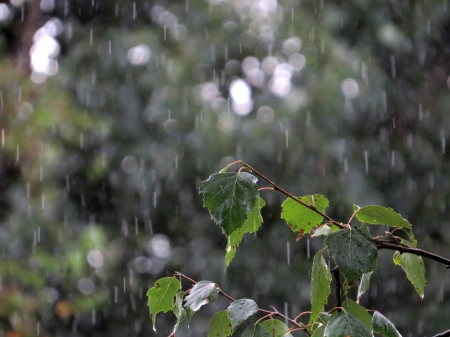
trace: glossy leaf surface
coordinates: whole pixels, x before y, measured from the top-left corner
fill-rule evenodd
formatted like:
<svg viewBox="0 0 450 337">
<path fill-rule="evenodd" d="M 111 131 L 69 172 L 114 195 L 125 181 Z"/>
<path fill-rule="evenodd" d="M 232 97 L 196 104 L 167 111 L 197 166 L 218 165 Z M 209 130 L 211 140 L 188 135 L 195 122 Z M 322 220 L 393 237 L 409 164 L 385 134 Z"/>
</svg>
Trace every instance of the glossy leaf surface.
<svg viewBox="0 0 450 337">
<path fill-rule="evenodd" d="M 269 332 L 260 325 L 258 324 L 253 324 L 246 328 L 241 336 L 242 337 L 272 337 Z"/>
<path fill-rule="evenodd" d="M 258 311 L 258 307 L 255 301 L 248 299 L 239 299 L 230 304 L 227 310 L 231 320 L 232 326 L 233 331 L 244 321 L 249 317 Z"/>
<path fill-rule="evenodd" d="M 375 333 L 379 334 L 385 337 L 401 337 L 401 335 L 395 327 L 392 322 L 391 322 L 384 316 L 377 311 L 375 311 L 372 318 L 373 329 Z"/>
<path fill-rule="evenodd" d="M 352 314 L 344 311 L 341 311 L 339 314 L 331 318 L 326 327 L 324 331 L 324 336 L 327 337 L 372 337 L 372 334 L 364 323 L 363 323 Z"/>
<path fill-rule="evenodd" d="M 218 295 L 218 291 L 216 287 L 215 283 L 208 281 L 203 280 L 194 285 L 189 294 L 185 299 L 186 302 L 184 306 L 189 308 L 193 311 L 197 311 L 203 305 L 208 303 L 213 302 L 217 299 Z"/>
<path fill-rule="evenodd" d="M 330 255 L 339 267 L 341 272 L 349 282 L 358 280 L 363 274 L 373 271 L 376 268 L 378 259 L 378 252 L 373 243 L 357 230 L 349 229 L 342 229 L 327 236 L 325 243 L 328 246 Z"/>
<path fill-rule="evenodd" d="M 263 219 L 262 218 L 260 213 L 261 209 L 266 205 L 265 201 L 259 197 L 253 210 L 247 213 L 247 218 L 242 227 L 236 230 L 228 237 L 228 241 L 226 251 L 226 261 L 227 267 L 234 257 L 237 249 L 245 233 L 252 233 L 257 231 L 261 225 Z"/>
<path fill-rule="evenodd" d="M 257 178 L 249 173 L 243 172 L 238 173 L 228 172 L 212 174 L 207 180 L 202 183 L 199 190 L 204 196 L 204 206 L 208 208 L 212 218 L 216 223 L 221 226 L 225 234 L 228 236 L 243 225 L 247 217 L 247 212 L 252 211 L 255 206 L 259 193 L 258 188 L 256 184 Z"/>
</svg>

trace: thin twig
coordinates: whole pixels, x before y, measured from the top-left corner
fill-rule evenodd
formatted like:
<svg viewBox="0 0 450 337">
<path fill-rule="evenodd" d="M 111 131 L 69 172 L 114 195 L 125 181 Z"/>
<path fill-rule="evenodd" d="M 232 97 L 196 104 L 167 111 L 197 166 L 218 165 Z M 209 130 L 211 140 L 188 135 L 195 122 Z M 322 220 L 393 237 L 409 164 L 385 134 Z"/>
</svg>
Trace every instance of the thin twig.
<svg viewBox="0 0 450 337">
<path fill-rule="evenodd" d="M 396 243 L 392 243 L 382 242 L 376 239 L 372 240 L 375 242 L 377 249 L 387 249 L 396 250 L 400 252 L 401 253 L 409 253 L 420 256 L 426 257 L 436 261 L 445 264 L 449 269 L 450 267 L 450 259 L 445 258 L 441 256 L 416 248 L 408 247 Z"/>
<path fill-rule="evenodd" d="M 344 229 L 348 227 L 336 221 L 330 217 L 319 210 L 315 206 L 307 204 L 298 198 L 294 196 L 277 185 L 269 179 L 259 172 L 247 164 L 242 161 L 239 161 L 239 163 L 264 180 L 270 184 L 273 188 L 273 189 L 278 191 L 284 194 L 302 205 L 307 208 L 315 212 L 323 217 L 333 224 L 341 229 Z"/>
<path fill-rule="evenodd" d="M 188 280 L 194 284 L 194 285 L 198 283 L 198 282 L 179 272 L 175 272 L 174 276 L 179 276 L 187 280 Z"/>
<path fill-rule="evenodd" d="M 432 337 L 446 337 L 450 336 L 450 330 L 446 330 L 448 331 L 445 331 L 434 336 Z"/>
<path fill-rule="evenodd" d="M 340 276 L 339 267 L 335 266 L 331 271 L 333 272 L 335 280 L 336 301 L 336 307 L 340 307 L 342 306 L 341 299 L 341 288 L 342 286 L 340 282 Z M 339 312 L 342 310 L 338 309 L 338 313 Z"/>
</svg>

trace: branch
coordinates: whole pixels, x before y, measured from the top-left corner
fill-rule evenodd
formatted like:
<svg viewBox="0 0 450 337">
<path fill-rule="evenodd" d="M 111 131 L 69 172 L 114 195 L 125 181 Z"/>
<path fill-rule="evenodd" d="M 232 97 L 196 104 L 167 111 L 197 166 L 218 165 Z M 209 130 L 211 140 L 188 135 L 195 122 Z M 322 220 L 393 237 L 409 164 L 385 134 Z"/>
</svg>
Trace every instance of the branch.
<svg viewBox="0 0 450 337">
<path fill-rule="evenodd" d="M 274 311 L 271 311 L 262 309 L 258 309 L 259 312 L 264 313 L 270 316 L 277 316 L 285 319 L 298 328 L 298 330 L 304 330 L 310 337 L 311 335 L 305 326 L 301 323 L 297 322 L 294 320 L 286 316 L 279 312 L 273 307 Z M 178 276 L 183 278 L 189 281 L 194 284 L 194 285 L 198 283 L 198 282 L 179 272 L 175 272 L 173 276 Z M 216 284 L 217 289 L 219 293 L 220 294 L 228 299 L 232 302 L 236 301 L 232 297 L 227 294 Z"/>
<path fill-rule="evenodd" d="M 432 337 L 446 337 L 450 336 L 450 330 L 446 330 L 448 331 L 445 331 L 434 336 Z"/>
<path fill-rule="evenodd" d="M 336 267 L 331 270 L 333 273 L 335 278 L 335 282 L 336 300 L 336 307 L 341 307 L 341 287 L 340 278 L 339 267 L 336 266 Z M 338 309 L 338 311 L 342 311 L 340 310 Z"/>
<path fill-rule="evenodd" d="M 340 228 L 340 229 L 344 229 L 348 227 L 336 221 L 330 217 L 319 210 L 315 206 L 307 204 L 283 189 L 259 172 L 251 167 L 251 166 L 239 160 L 238 162 L 242 165 L 248 169 L 253 173 L 261 178 L 270 184 L 273 188 L 273 189 L 278 191 L 284 194 L 288 197 L 292 199 L 309 209 L 320 215 L 326 219 L 334 225 Z"/>
<path fill-rule="evenodd" d="M 450 269 L 450 259 L 445 258 L 441 256 L 416 248 L 408 247 L 397 243 L 393 243 L 383 242 L 376 239 L 373 239 L 376 245 L 377 249 L 387 249 L 396 250 L 402 253 L 409 253 L 420 256 L 426 257 L 436 261 L 445 264 Z"/>
</svg>

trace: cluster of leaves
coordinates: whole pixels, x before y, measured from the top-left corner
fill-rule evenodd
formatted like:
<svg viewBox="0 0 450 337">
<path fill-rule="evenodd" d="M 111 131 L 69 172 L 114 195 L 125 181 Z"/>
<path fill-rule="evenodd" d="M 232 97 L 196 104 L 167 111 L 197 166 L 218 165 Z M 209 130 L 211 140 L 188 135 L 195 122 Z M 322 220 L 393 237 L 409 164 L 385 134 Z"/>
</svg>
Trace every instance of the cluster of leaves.
<svg viewBox="0 0 450 337">
<path fill-rule="evenodd" d="M 392 323 L 376 310 L 371 316 L 359 303 L 359 299 L 369 287 L 371 274 L 376 269 L 378 262 L 378 248 L 387 248 L 395 250 L 393 257 L 394 263 L 401 266 L 421 298 L 424 294 L 425 280 L 424 264 L 420 256 L 405 251 L 413 251 L 417 244 L 412 231 L 412 224 L 391 209 L 379 206 L 354 207 L 354 213 L 346 224 L 335 221 L 324 213 L 329 203 L 323 195 L 311 195 L 299 197 L 292 196 L 245 163 L 238 161 L 243 167 L 237 172 L 227 172 L 231 164 L 209 178 L 201 184 L 200 191 L 204 196 L 204 206 L 208 208 L 212 218 L 221 228 L 228 240 L 226 255 L 227 266 L 231 262 L 245 233 L 255 232 L 261 226 L 262 220 L 260 212 L 265 203 L 260 196 L 257 176 L 267 181 L 273 190 L 280 191 L 289 197 L 283 202 L 281 216 L 299 238 L 308 233 L 312 237 L 325 236 L 325 247 L 314 255 L 312 267 L 310 292 L 311 298 L 311 309 L 308 322 L 302 323 L 297 321 L 304 313 L 299 314 L 294 320 L 285 317 L 276 310 L 272 312 L 259 309 L 254 301 L 247 299 L 234 300 L 222 292 L 216 284 L 208 281 L 199 281 L 186 293 L 182 291 L 180 282 L 175 277 L 169 277 L 158 280 L 148 292 L 150 311 L 155 325 L 156 313 L 172 311 L 178 319 L 172 334 L 174 334 L 184 317 L 189 318 L 203 305 L 214 301 L 221 292 L 233 302 L 226 310 L 218 312 L 211 320 L 209 336 L 230 336 L 242 322 L 259 310 L 267 314 L 260 320 L 246 329 L 243 336 L 290 336 L 290 331 L 303 330 L 314 337 L 323 336 L 372 336 L 374 332 L 387 337 L 401 336 Z M 323 255 L 325 250 L 344 278 L 343 289 L 348 298 L 329 312 L 323 312 L 331 291 L 332 276 L 329 266 Z M 395 229 L 384 236 L 372 237 L 369 232 L 368 225 L 384 225 Z M 349 299 L 348 291 L 352 286 L 358 284 L 358 292 L 356 301 Z M 282 321 L 274 320 L 272 316 L 282 316 L 294 325 L 289 329 Z M 406 239 L 392 234 L 398 230 L 404 230 Z M 357 227 L 351 227 L 349 223 L 356 218 L 361 224 Z M 342 285 L 338 284 L 339 292 L 339 299 Z"/>
</svg>

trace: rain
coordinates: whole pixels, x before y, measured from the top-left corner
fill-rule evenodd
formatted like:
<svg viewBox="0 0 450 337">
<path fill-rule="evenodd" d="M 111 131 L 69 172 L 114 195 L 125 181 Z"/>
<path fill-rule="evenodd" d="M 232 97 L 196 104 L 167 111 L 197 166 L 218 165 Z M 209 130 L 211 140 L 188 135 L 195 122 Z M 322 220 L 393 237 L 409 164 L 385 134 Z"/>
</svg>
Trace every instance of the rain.
<svg viewBox="0 0 450 337">
<path fill-rule="evenodd" d="M 379 3 L 371 0 L 363 7 L 356 3 L 260 0 L 152 1 L 13 0 L 0 4 L 0 120 L 1 140 L 0 163 L 0 293 L 1 331 L 8 335 L 39 336 L 73 335 L 82 336 L 155 336 L 145 294 L 155 281 L 179 271 L 197 281 L 210 279 L 235 298 L 253 298 L 261 309 L 273 306 L 291 318 L 310 309 L 309 290 L 312 258 L 324 245 L 324 236 L 298 238 L 279 215 L 284 196 L 276 191 L 260 191 L 266 205 L 261 212 L 263 223 L 256 234 L 245 234 L 229 267 L 224 269 L 227 242 L 220 227 L 213 222 L 198 190 L 200 183 L 230 163 L 241 159 L 297 197 L 322 193 L 330 202 L 324 213 L 345 224 L 356 206 L 379 205 L 392 208 L 411 222 L 420 248 L 450 258 L 447 206 L 450 193 L 450 161 L 447 140 L 450 130 L 449 30 L 448 1 Z M 361 297 L 361 304 L 387 315 L 403 335 L 434 335 L 450 328 L 446 325 L 450 290 L 445 267 L 425 259 L 428 283 L 422 301 L 387 251 L 380 251 L 379 267 L 372 275 L 370 290 Z M 178 336 L 202 336 L 208 333 L 208 323 L 214 313 L 228 306 L 223 297 L 215 304 L 202 307 L 189 324 L 180 324 Z M 173 328 L 173 316 L 160 313 L 156 319 L 158 335 L 168 336 Z M 370 229 L 372 235 L 385 235 L 385 225 Z M 191 285 L 180 278 L 184 290 Z M 326 310 L 333 309 L 332 296 Z M 268 187 L 261 179 L 257 187 Z M 361 224 L 353 219 L 352 228 Z"/>
</svg>

